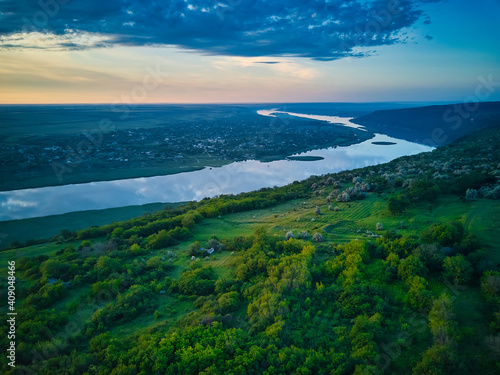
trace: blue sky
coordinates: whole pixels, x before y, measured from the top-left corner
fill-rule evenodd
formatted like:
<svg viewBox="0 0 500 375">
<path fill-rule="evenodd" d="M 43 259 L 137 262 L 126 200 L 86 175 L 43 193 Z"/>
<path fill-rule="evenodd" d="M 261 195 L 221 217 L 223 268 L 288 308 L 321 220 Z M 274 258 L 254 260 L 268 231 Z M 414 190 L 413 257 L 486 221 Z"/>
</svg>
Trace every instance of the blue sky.
<svg viewBox="0 0 500 375">
<path fill-rule="evenodd" d="M 41 0 L 0 0 L 0 103 L 160 103 L 287 102 L 329 101 L 352 102 L 388 101 L 464 101 L 473 96 L 481 82 L 493 82 L 484 100 L 500 100 L 500 29 L 497 24 L 500 7 L 500 0 L 485 0 L 475 3 L 463 0 L 369 0 L 349 1 L 181 0 L 160 1 L 132 0 Z"/>
</svg>

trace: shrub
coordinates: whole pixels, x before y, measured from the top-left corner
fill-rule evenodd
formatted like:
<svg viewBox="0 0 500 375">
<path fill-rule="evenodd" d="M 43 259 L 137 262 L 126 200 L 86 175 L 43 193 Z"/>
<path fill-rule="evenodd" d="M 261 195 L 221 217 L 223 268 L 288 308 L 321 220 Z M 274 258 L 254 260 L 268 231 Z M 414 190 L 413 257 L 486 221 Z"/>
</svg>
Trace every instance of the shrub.
<svg viewBox="0 0 500 375">
<path fill-rule="evenodd" d="M 495 298 L 500 296 L 500 272 L 490 270 L 485 272 L 481 278 L 481 289 L 488 299 Z"/>
<path fill-rule="evenodd" d="M 443 276 L 448 280 L 457 284 L 462 285 L 467 284 L 470 279 L 472 275 L 473 269 L 469 261 L 468 261 L 461 255 L 451 257 L 445 257 L 443 264 Z"/>
<path fill-rule="evenodd" d="M 440 224 L 435 224 L 431 226 L 428 230 L 423 233 L 422 238 L 426 241 L 430 243 L 438 243 L 443 246 L 453 246 L 458 244 L 462 241 L 464 233 L 464 228 L 462 224 L 458 222 L 450 222 L 452 223 Z"/>
<path fill-rule="evenodd" d="M 476 200 L 478 193 L 478 191 L 474 189 L 469 189 L 466 191 L 465 198 L 467 200 Z"/>
<path fill-rule="evenodd" d="M 350 194 L 345 191 L 343 192 L 337 196 L 336 200 L 338 201 L 336 202 L 347 202 L 351 200 Z"/>
<path fill-rule="evenodd" d="M 406 259 L 400 261 L 398 268 L 398 275 L 403 279 L 408 279 L 414 276 L 424 276 L 427 270 L 424 264 L 418 258 L 413 255 L 409 255 Z"/>
<path fill-rule="evenodd" d="M 219 305 L 219 312 L 222 314 L 226 314 L 234 311 L 238 308 L 239 302 L 239 293 L 235 292 L 227 292 L 229 293 L 222 294 L 217 301 Z"/>
<path fill-rule="evenodd" d="M 309 233 L 306 231 L 302 231 L 298 233 L 296 237 L 298 239 L 307 239 L 309 237 Z"/>
<path fill-rule="evenodd" d="M 184 271 L 178 283 L 178 287 L 180 291 L 184 294 L 191 295 L 208 295 L 214 292 L 215 286 L 215 273 L 211 267 L 201 268 L 201 266 L 195 266 L 190 269 L 185 271 Z"/>
<path fill-rule="evenodd" d="M 313 241 L 318 242 L 324 242 L 325 240 L 323 236 L 319 233 L 315 233 L 312 237 Z"/>
<path fill-rule="evenodd" d="M 403 213 L 409 209 L 411 203 L 409 199 L 404 195 L 398 195 L 396 196 L 392 196 L 388 198 L 388 209 L 390 213 L 394 215 L 398 215 Z"/>
<path fill-rule="evenodd" d="M 190 245 L 188 250 L 188 254 L 190 257 L 193 256 L 198 256 L 200 252 L 201 246 L 200 242 L 198 241 L 196 241 Z"/>
</svg>

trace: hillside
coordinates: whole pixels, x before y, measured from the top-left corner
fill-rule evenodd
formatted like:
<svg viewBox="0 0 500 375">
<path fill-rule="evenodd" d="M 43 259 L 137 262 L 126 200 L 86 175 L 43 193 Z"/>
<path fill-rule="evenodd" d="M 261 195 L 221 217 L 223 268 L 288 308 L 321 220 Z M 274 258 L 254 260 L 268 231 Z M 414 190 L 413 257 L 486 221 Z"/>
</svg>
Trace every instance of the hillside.
<svg viewBox="0 0 500 375">
<path fill-rule="evenodd" d="M 368 130 L 385 134 L 405 140 L 437 146 L 448 144 L 464 136 L 488 127 L 497 126 L 500 113 L 500 102 L 482 102 L 480 103 L 470 103 L 447 105 L 439 105 L 423 107 L 388 110 L 377 110 L 370 114 L 358 117 L 351 122 L 366 126 Z"/>
<path fill-rule="evenodd" d="M 500 180 L 500 128 L 494 126 L 427 153 L 400 158 L 386 164 L 317 177 L 283 187 L 202 200 L 133 219 L 72 232 L 68 230 L 35 245 L 18 244 L 0 253 L 2 280 L 1 313 L 7 313 L 7 261 L 15 261 L 17 327 L 16 370 L 44 374 L 434 374 L 496 374 L 500 369 Z M 1 373 L 13 374 L 5 356 L 1 360 Z M 7 326 L 4 320 L 0 336 L 7 347 Z"/>
</svg>

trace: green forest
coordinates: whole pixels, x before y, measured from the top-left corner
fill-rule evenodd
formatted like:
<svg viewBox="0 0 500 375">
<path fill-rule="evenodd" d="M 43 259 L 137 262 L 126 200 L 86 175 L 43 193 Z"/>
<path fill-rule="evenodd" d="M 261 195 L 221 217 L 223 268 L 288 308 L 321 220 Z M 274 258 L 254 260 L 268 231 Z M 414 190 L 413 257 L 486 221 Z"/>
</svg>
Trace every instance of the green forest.
<svg viewBox="0 0 500 375">
<path fill-rule="evenodd" d="M 156 213 L 77 231 L 64 230 L 52 238 L 17 242 L 0 252 L 2 280 L 1 313 L 6 317 L 9 263 L 15 261 L 16 293 L 16 368 L 11 368 L 5 355 L 0 356 L 2 374 L 84 374 L 88 375 L 207 374 L 499 374 L 500 366 L 500 128 L 495 127 L 473 134 L 428 153 L 402 157 L 385 164 L 311 178 L 285 186 L 234 195 L 226 195 L 166 208 Z M 4 318 L 0 334 L 1 346 L 9 348 L 9 327 Z"/>
</svg>

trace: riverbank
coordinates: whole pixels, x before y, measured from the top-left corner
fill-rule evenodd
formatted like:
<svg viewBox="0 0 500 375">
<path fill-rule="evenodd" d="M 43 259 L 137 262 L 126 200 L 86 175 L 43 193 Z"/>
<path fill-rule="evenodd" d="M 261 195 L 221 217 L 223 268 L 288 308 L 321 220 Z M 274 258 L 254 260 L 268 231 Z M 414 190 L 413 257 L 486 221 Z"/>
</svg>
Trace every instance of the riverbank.
<svg viewBox="0 0 500 375">
<path fill-rule="evenodd" d="M 236 194 L 276 186 L 283 186 L 292 182 L 303 180 L 313 175 L 320 175 L 384 163 L 399 157 L 432 150 L 432 148 L 378 134 L 374 138 L 348 147 L 334 147 L 326 149 L 319 149 L 290 156 L 299 158 L 299 160 L 281 160 L 266 162 L 251 160 L 231 163 L 218 168 L 205 168 L 200 170 L 172 175 L 106 181 L 31 189 L 0 192 L 0 204 L 2 208 L 0 220 L 9 220 L 52 215 L 69 212 L 127 206 L 158 202 L 175 202 L 201 200 L 206 197 L 213 197 L 224 194 Z M 379 142 L 392 142 L 397 144 L 389 146 L 372 145 L 372 141 Z M 307 161 L 314 156 L 316 161 Z"/>
<path fill-rule="evenodd" d="M 0 249 L 4 248 L 15 241 L 24 242 L 35 239 L 46 239 L 58 235 L 63 230 L 75 231 L 88 228 L 90 226 L 100 226 L 117 221 L 125 221 L 140 216 L 160 211 L 166 207 L 176 207 L 185 203 L 150 203 L 152 204 L 139 205 L 105 209 L 74 212 L 57 215 L 53 215 L 42 217 L 5 221 L 0 221 Z"/>
</svg>

